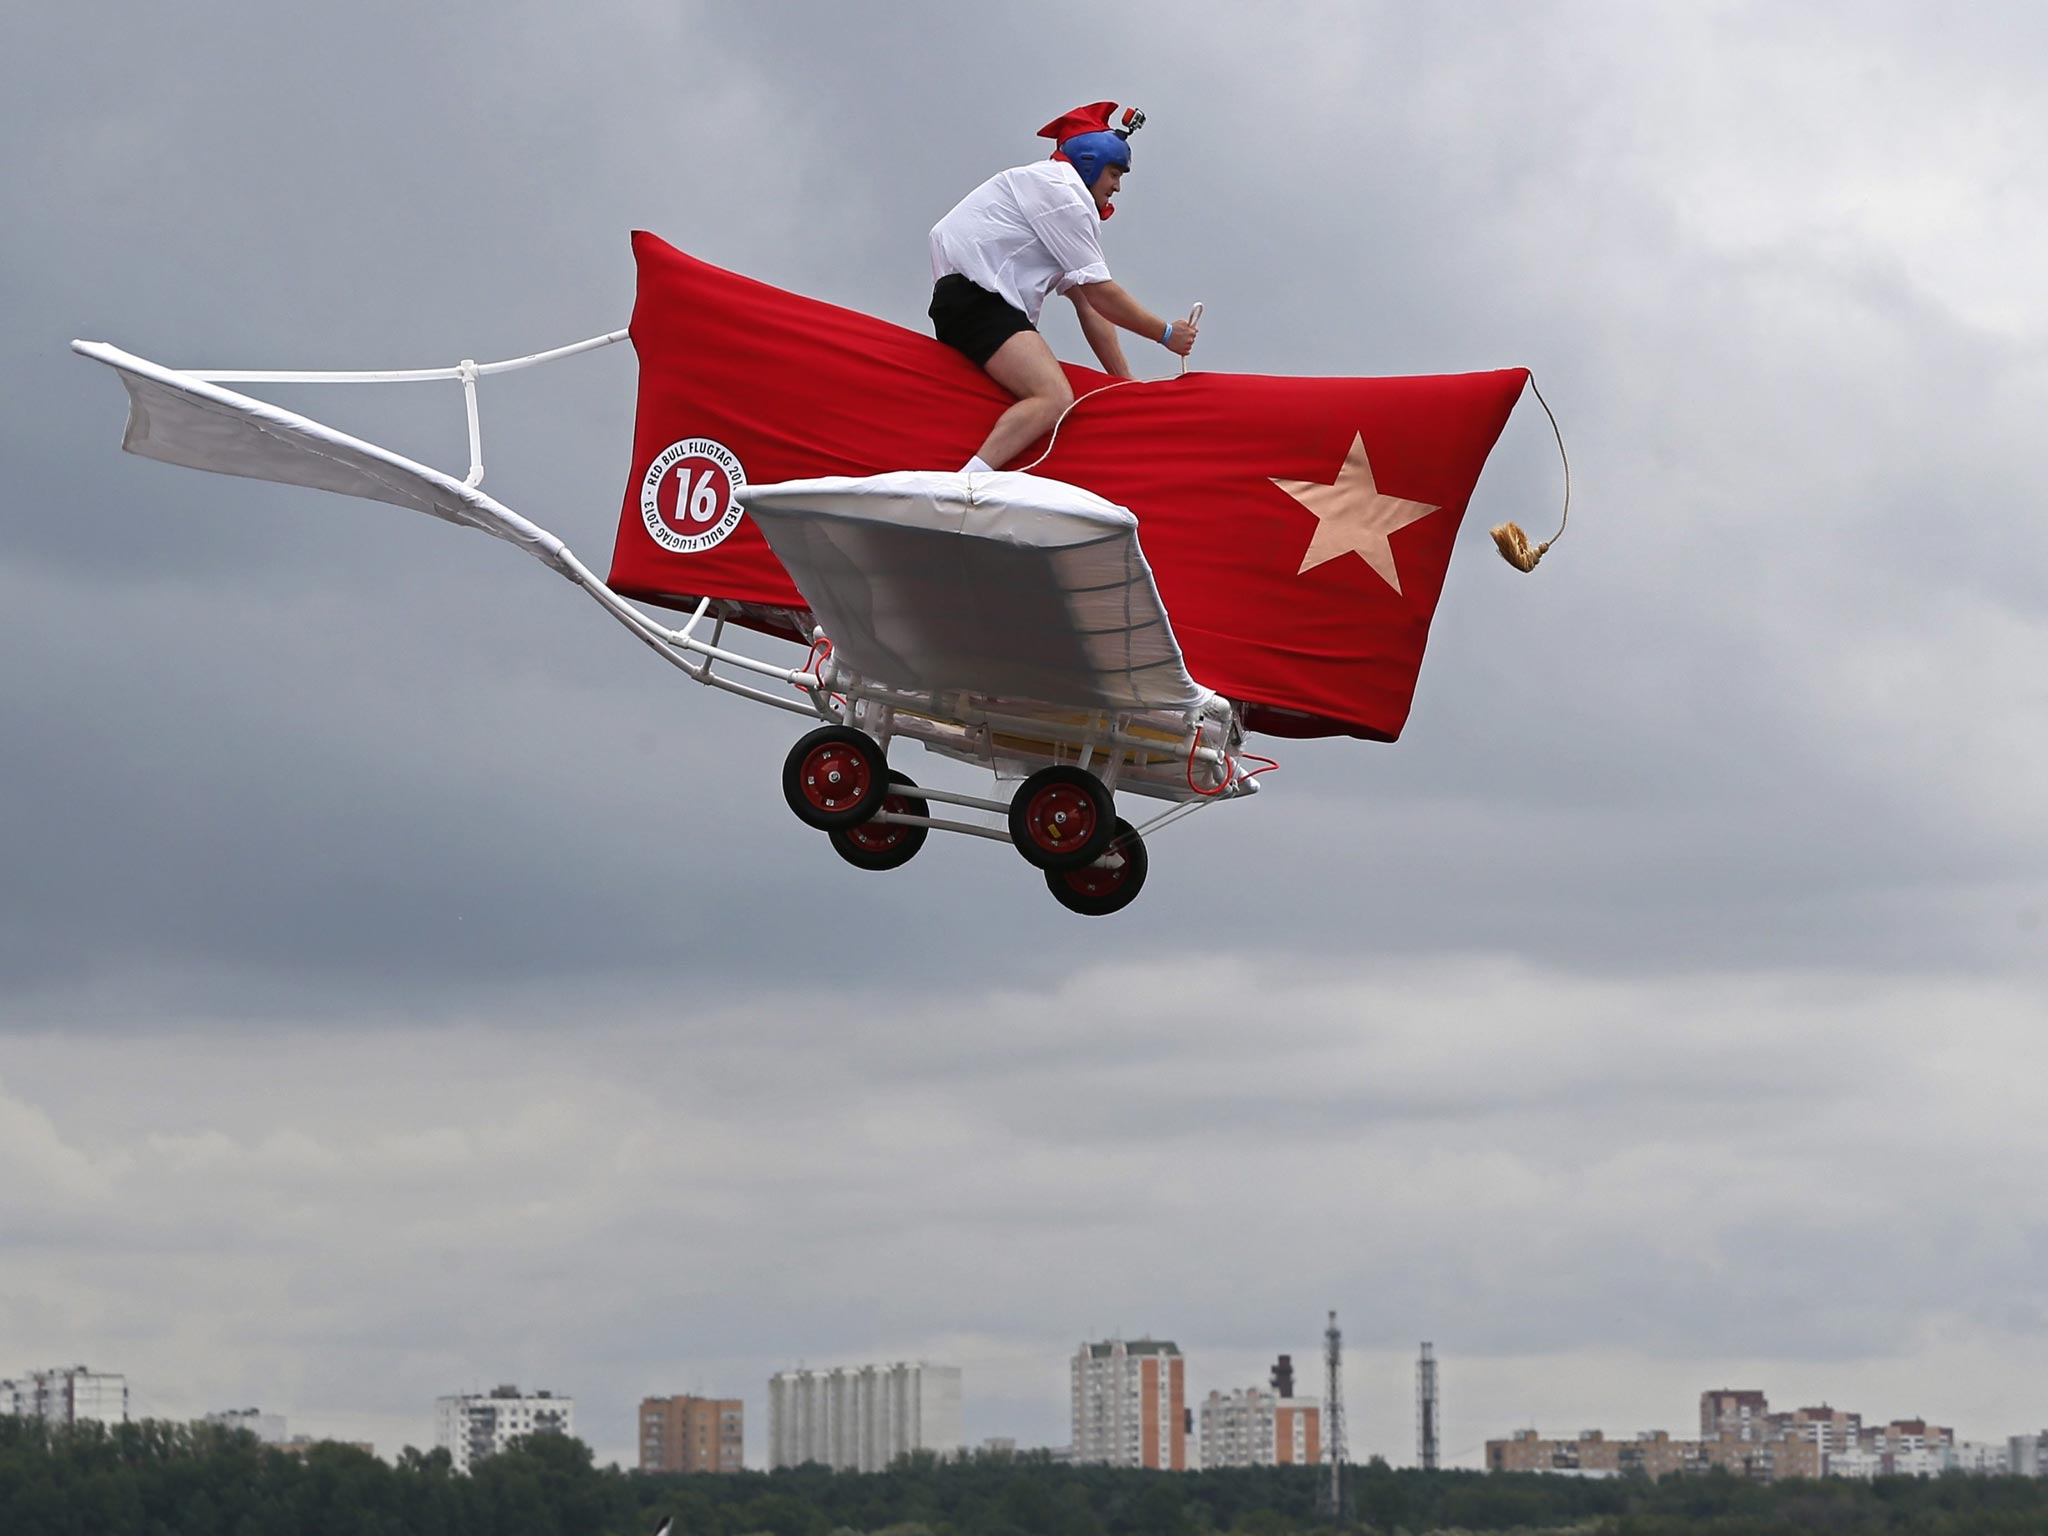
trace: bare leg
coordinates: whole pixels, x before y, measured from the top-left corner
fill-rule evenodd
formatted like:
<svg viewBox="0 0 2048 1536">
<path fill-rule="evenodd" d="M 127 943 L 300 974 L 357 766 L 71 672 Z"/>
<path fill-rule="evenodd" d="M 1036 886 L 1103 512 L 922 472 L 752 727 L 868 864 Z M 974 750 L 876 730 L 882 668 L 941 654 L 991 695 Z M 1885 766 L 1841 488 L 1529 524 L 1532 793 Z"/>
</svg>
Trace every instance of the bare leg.
<svg viewBox="0 0 2048 1536">
<path fill-rule="evenodd" d="M 1050 430 L 1073 399 L 1072 389 L 1049 346 L 1037 331 L 1022 331 L 1010 337 L 983 365 L 989 376 L 1019 398 L 999 419 L 978 451 L 978 458 L 999 469 L 1038 437 Z"/>
</svg>

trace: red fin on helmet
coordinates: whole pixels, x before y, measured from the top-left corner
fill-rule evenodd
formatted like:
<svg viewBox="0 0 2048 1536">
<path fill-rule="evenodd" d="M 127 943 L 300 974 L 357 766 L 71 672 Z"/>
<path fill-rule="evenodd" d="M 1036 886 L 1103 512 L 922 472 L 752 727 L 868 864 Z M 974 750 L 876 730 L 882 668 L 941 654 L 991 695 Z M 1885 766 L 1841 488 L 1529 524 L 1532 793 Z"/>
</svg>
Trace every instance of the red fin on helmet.
<svg viewBox="0 0 2048 1536">
<path fill-rule="evenodd" d="M 1052 139 L 1056 145 L 1084 133 L 1107 131 L 1111 129 L 1110 117 L 1117 107 L 1117 102 L 1106 101 L 1075 108 L 1038 130 L 1037 136 Z"/>
</svg>

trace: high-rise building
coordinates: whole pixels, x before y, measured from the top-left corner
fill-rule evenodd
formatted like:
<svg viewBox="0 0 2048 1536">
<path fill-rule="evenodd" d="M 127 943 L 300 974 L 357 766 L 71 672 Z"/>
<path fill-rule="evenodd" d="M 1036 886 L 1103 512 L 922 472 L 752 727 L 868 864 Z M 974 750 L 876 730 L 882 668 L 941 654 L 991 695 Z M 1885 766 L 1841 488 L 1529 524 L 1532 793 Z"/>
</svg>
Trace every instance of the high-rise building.
<svg viewBox="0 0 2048 1536">
<path fill-rule="evenodd" d="M 2011 1471 L 2011 1460 L 2008 1442 L 2001 1441 L 1987 1442 L 1958 1439 L 1949 1448 L 1945 1469 L 1978 1476 L 2003 1476 Z"/>
<path fill-rule="evenodd" d="M 1864 1430 L 1862 1448 L 1878 1456 L 1878 1475 L 1935 1476 L 1951 1466 L 1955 1435 L 1951 1427 L 1932 1425 L 1921 1417 L 1908 1420 L 1894 1420 L 1880 1428 Z"/>
<path fill-rule="evenodd" d="M 284 1415 L 264 1412 L 256 1408 L 255 1407 L 206 1413 L 203 1422 L 226 1429 L 248 1431 L 265 1444 L 280 1445 L 286 1441 L 286 1421 Z"/>
<path fill-rule="evenodd" d="M 1824 1403 L 1813 1407 L 1803 1407 L 1786 1414 L 1770 1414 L 1765 1417 L 1766 1433 L 1764 1438 L 1805 1440 L 1816 1444 L 1825 1456 L 1840 1453 L 1857 1448 L 1863 1431 L 1860 1413 L 1837 1409 Z"/>
<path fill-rule="evenodd" d="M 1897 1476 L 1936 1476 L 1949 1470 L 2003 1471 L 2009 1468 L 2009 1456 L 1977 1450 L 1958 1457 L 1958 1445 L 1952 1428 L 1928 1424 L 1924 1419 L 1896 1420 L 1883 1426 L 1864 1428 L 1859 1440 L 1845 1450 L 1828 1455 L 1823 1471 L 1830 1476 L 1857 1478 Z"/>
<path fill-rule="evenodd" d="M 1275 1403 L 1274 1463 L 1284 1465 L 1317 1465 L 1322 1459 L 1322 1406 L 1319 1400 L 1280 1394 Z"/>
<path fill-rule="evenodd" d="M 450 1451 L 455 1471 L 467 1473 L 476 1463 L 505 1449 L 513 1440 L 528 1435 L 551 1432 L 573 1437 L 573 1399 L 542 1390 L 523 1395 L 515 1385 L 500 1385 L 487 1394 L 446 1395 L 436 1400 L 436 1445 Z"/>
<path fill-rule="evenodd" d="M 644 1472 L 702 1473 L 731 1473 L 743 1469 L 743 1402 L 737 1399 L 711 1399 L 688 1395 L 646 1399 L 640 1403 L 639 1469 Z"/>
<path fill-rule="evenodd" d="M 124 1376 L 112 1373 L 95 1373 L 82 1366 L 35 1371 L 21 1378 L 0 1380 L 0 1412 L 41 1419 L 52 1425 L 70 1427 L 81 1423 L 120 1424 L 127 1420 L 128 1391 Z"/>
<path fill-rule="evenodd" d="M 1148 1339 L 1082 1343 L 1072 1361 L 1072 1459 L 1077 1462 L 1179 1471 L 1187 1467 L 1184 1359 L 1174 1342 Z"/>
<path fill-rule="evenodd" d="M 2026 1434 L 2008 1437 L 2008 1471 L 2015 1475 L 2037 1477 L 2048 1475 L 2048 1429 L 2036 1434 Z"/>
<path fill-rule="evenodd" d="M 1200 1407 L 1199 1458 L 1203 1470 L 1222 1467 L 1318 1464 L 1322 1457 L 1321 1404 L 1318 1400 L 1285 1397 L 1254 1387 L 1225 1393 L 1212 1390 Z"/>
<path fill-rule="evenodd" d="M 1768 1408 L 1766 1394 L 1760 1390 L 1722 1388 L 1702 1392 L 1700 1400 L 1700 1435 L 1702 1440 L 1729 1438 L 1744 1441 L 1765 1439 Z"/>
<path fill-rule="evenodd" d="M 918 1451 L 954 1454 L 961 1446 L 960 1368 L 920 1362 L 816 1371 L 805 1369 L 777 1373 L 769 1382 L 770 1466 L 778 1469 L 816 1462 L 840 1471 L 885 1471 L 897 1458 Z"/>
</svg>

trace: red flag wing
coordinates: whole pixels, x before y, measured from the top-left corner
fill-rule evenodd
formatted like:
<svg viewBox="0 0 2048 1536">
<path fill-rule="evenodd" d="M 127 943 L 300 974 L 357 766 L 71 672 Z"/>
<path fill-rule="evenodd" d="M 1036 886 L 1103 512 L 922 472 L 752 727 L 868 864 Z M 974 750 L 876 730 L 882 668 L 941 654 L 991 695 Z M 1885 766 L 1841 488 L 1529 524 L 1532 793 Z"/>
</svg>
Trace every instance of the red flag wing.
<svg viewBox="0 0 2048 1536">
<path fill-rule="evenodd" d="M 1246 705 L 1250 727 L 1280 735 L 1349 734 L 1391 741 L 1404 724 L 1458 526 L 1484 462 L 1527 378 L 1523 369 L 1401 379 L 1314 379 L 1203 374 L 1108 389 L 1072 411 L 1040 472 L 1082 486 L 1131 509 L 1192 676 Z M 625 595 L 677 607 L 705 596 L 800 610 L 803 601 L 749 519 L 722 511 L 734 460 L 748 482 L 958 466 L 981 440 L 1010 397 L 952 349 L 906 329 L 724 272 L 638 232 L 639 289 L 631 330 L 642 363 L 635 447 L 609 583 Z M 1077 396 L 1115 383 L 1104 374 L 1068 366 Z"/>
</svg>

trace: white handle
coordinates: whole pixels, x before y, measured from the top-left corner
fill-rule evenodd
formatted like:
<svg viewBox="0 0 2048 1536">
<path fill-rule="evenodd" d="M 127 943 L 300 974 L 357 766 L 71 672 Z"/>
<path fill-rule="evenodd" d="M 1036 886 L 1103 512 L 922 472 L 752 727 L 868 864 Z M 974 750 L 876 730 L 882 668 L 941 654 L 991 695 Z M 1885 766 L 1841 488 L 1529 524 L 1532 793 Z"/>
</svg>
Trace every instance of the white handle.
<svg viewBox="0 0 2048 1536">
<path fill-rule="evenodd" d="M 1186 323 L 1191 327 L 1198 326 L 1204 311 L 1204 304 L 1198 300 L 1193 305 L 1187 317 Z M 1187 357 L 1184 353 L 1180 358 L 1180 374 L 1184 375 L 1187 370 Z"/>
</svg>

